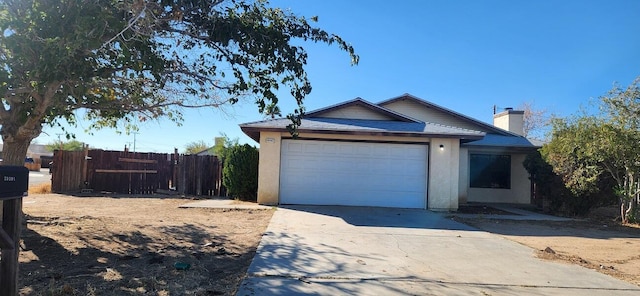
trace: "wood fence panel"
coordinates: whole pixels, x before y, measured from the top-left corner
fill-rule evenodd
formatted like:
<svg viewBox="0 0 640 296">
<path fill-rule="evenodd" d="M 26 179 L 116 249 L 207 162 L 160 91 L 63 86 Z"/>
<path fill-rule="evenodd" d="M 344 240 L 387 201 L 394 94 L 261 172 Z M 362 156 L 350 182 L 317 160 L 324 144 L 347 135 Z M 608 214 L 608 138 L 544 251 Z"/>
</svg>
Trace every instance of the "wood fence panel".
<svg viewBox="0 0 640 296">
<path fill-rule="evenodd" d="M 82 189 L 90 189 L 97 192 L 110 192 L 128 194 L 153 194 L 159 189 L 167 190 L 177 189 L 179 193 L 187 195 L 210 196 L 223 196 L 227 193 L 222 184 L 222 164 L 216 156 L 206 156 L 135 152 L 123 151 L 88 150 L 79 152 L 61 151 L 55 151 L 52 171 L 52 191 L 57 192 L 65 192 L 78 191 Z"/>
<path fill-rule="evenodd" d="M 86 162 L 84 151 L 72 151 L 54 150 L 53 165 L 51 168 L 52 180 L 52 192 L 62 192 L 77 191 L 83 188 L 84 184 L 83 168 Z"/>
<path fill-rule="evenodd" d="M 223 196 L 226 192 L 222 185 L 222 164 L 216 156 L 206 155 L 180 155 L 178 160 L 177 187 L 178 191 L 182 194 L 201 196 Z"/>
</svg>

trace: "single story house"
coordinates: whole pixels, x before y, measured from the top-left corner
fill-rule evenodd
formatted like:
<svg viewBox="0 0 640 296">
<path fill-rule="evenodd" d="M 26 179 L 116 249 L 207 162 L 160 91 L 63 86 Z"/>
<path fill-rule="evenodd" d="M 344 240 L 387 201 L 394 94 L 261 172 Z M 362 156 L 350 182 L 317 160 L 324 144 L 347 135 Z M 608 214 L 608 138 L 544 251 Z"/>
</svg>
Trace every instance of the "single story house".
<svg viewBox="0 0 640 296">
<path fill-rule="evenodd" d="M 375 104 L 360 98 L 306 113 L 298 130 L 299 136 L 294 139 L 286 129 L 290 121 L 283 118 L 240 124 L 242 131 L 260 144 L 258 198 L 258 203 L 267 205 L 292 204 L 366 206 L 417 208 L 436 210 L 456 210 L 459 204 L 470 202 L 530 204 L 531 200 L 531 185 L 528 174 L 522 164 L 526 155 L 540 146 L 523 136 L 523 112 L 510 109 L 494 115 L 494 126 L 407 94 Z"/>
</svg>

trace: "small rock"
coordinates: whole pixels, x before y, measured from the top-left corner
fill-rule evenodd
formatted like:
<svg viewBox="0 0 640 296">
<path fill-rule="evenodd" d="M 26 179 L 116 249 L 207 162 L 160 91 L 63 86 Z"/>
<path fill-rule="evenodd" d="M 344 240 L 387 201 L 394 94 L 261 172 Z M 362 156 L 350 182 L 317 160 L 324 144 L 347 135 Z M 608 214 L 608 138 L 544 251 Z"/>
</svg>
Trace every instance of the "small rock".
<svg viewBox="0 0 640 296">
<path fill-rule="evenodd" d="M 556 254 L 556 253 L 552 248 L 548 247 L 544 249 L 544 251 L 545 253 Z"/>
</svg>

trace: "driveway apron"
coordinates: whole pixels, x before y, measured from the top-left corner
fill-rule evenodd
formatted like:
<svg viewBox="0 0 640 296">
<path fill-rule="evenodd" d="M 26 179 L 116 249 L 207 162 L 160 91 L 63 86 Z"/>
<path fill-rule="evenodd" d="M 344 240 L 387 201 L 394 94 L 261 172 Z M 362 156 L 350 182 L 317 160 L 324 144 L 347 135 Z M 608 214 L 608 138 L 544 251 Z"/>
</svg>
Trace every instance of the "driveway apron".
<svg viewBox="0 0 640 296">
<path fill-rule="evenodd" d="M 542 260 L 535 257 L 533 249 L 448 219 L 442 214 L 421 210 L 381 208 L 314 206 L 294 206 L 277 209 L 262 239 L 245 279 L 239 288 L 237 295 L 587 295 L 640 295 L 639 287 L 579 266 Z"/>
</svg>

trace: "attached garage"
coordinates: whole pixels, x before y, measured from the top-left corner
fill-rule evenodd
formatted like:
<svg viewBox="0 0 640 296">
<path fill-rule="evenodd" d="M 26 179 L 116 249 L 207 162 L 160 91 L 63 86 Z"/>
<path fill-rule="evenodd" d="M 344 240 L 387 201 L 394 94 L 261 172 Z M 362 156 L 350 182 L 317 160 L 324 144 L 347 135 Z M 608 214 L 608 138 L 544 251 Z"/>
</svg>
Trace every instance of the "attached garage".
<svg viewBox="0 0 640 296">
<path fill-rule="evenodd" d="M 427 208 L 427 166 L 428 144 L 408 144 L 365 142 L 283 139 L 281 145 L 280 190 L 280 204 L 336 205 L 390 207 L 407 208 Z"/>
<path fill-rule="evenodd" d="M 486 135 L 484 131 L 469 129 L 469 125 L 457 127 L 458 122 L 468 123 L 469 119 L 452 111 L 425 102 L 408 95 L 384 103 L 395 109 L 388 108 L 368 102 L 359 98 L 332 106 L 305 113 L 294 133 L 296 137 L 292 139 L 291 120 L 287 118 L 277 118 L 242 124 L 243 132 L 260 144 L 257 202 L 266 205 L 296 204 L 313 205 L 366 206 L 441 210 L 445 211 L 458 209 L 461 170 L 460 155 L 461 144 L 482 139 Z"/>
</svg>

